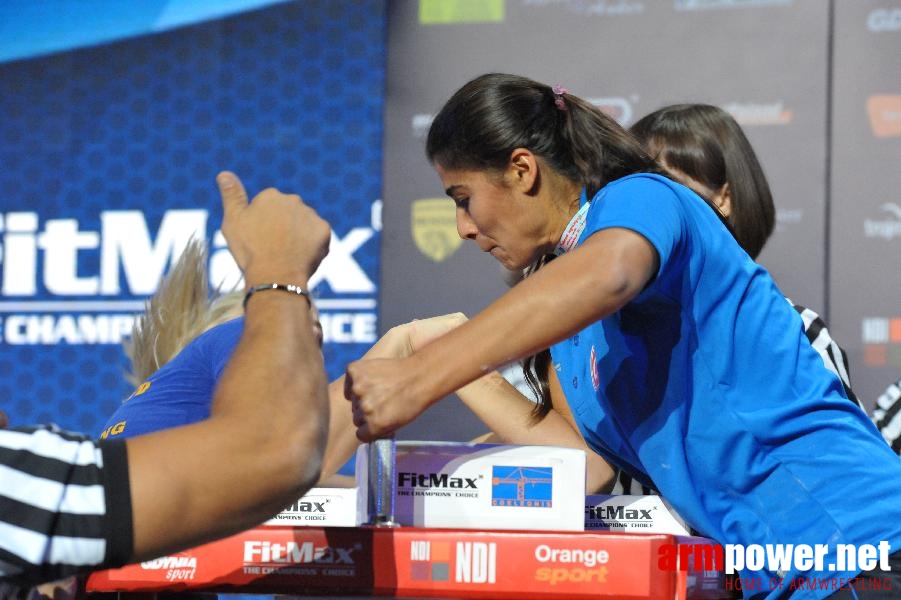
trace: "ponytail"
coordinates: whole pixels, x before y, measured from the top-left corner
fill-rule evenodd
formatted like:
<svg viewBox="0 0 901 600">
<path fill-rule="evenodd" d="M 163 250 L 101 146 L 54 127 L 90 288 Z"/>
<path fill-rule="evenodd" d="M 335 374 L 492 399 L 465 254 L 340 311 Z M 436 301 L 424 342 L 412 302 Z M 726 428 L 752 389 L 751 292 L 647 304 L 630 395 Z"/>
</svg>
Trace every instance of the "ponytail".
<svg viewBox="0 0 901 600">
<path fill-rule="evenodd" d="M 426 145 L 426 154 L 429 161 L 448 169 L 500 171 L 506 167 L 512 151 L 519 147 L 526 148 L 544 160 L 552 169 L 586 189 L 589 199 L 608 182 L 636 172 L 660 172 L 659 167 L 639 143 L 612 118 L 588 102 L 558 87 L 552 87 L 521 76 L 494 73 L 483 75 L 467 83 L 450 98 L 432 122 Z"/>
</svg>

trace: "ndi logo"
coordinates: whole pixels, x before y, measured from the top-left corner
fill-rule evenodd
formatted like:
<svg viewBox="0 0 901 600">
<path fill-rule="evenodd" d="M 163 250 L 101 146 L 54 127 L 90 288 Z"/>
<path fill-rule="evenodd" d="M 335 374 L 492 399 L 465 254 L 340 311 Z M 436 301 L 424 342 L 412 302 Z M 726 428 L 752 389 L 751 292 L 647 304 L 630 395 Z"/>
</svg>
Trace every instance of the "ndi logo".
<svg viewBox="0 0 901 600">
<path fill-rule="evenodd" d="M 871 316 L 862 318 L 861 327 L 861 340 L 863 344 L 864 363 L 871 367 L 881 367 L 889 365 L 896 366 L 901 365 L 901 317 L 896 316 L 886 317 L 878 317 Z"/>
<path fill-rule="evenodd" d="M 458 583 L 477 584 L 492 584 L 496 582 L 497 543 L 459 541 L 455 543 L 455 553 L 451 549 L 452 542 L 444 541 L 412 540 L 410 544 L 410 579 L 414 581 L 450 581 L 452 566 L 454 567 L 454 581 Z"/>
<path fill-rule="evenodd" d="M 553 467 L 530 467 L 493 465 L 492 470 L 491 506 L 534 507 L 548 508 L 552 507 L 553 478 Z"/>
</svg>

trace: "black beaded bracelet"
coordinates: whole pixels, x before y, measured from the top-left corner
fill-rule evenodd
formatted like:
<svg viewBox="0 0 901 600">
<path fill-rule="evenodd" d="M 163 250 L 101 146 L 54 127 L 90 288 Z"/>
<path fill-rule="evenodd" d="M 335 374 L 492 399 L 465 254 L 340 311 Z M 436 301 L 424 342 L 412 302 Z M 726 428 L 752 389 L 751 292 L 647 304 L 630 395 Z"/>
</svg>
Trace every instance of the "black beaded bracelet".
<svg viewBox="0 0 901 600">
<path fill-rule="evenodd" d="M 252 287 L 247 291 L 243 301 L 243 307 L 246 309 L 247 302 L 254 293 L 267 290 L 280 290 L 297 295 L 305 297 L 312 308 L 312 303 L 309 292 L 299 286 L 291 284 L 271 283 L 266 283 L 264 284 L 259 284 Z"/>
</svg>

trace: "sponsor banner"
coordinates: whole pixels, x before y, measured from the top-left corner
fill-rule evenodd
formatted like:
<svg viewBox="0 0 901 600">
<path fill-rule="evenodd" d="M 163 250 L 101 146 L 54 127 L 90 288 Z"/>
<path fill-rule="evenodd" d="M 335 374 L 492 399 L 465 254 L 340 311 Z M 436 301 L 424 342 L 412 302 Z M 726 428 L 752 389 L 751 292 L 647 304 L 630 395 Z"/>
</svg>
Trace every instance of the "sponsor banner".
<svg viewBox="0 0 901 600">
<path fill-rule="evenodd" d="M 870 316 L 862 318 L 861 329 L 861 335 L 863 351 L 863 361 L 866 366 L 875 368 L 889 366 L 901 366 L 901 317 Z"/>
<path fill-rule="evenodd" d="M 465 23 L 498 23 L 503 22 L 505 18 L 506 0 L 480 0 L 476 2 L 469 0 L 419 0 L 419 22 L 423 25 L 443 25 Z"/>
<path fill-rule="evenodd" d="M 864 227 L 864 234 L 866 238 L 874 238 L 888 240 L 901 236 L 901 204 L 894 202 L 885 202 L 879 205 L 879 213 L 877 218 L 865 218 L 863 223 Z"/>
<path fill-rule="evenodd" d="M 635 598 L 674 596 L 675 578 L 666 576 L 650 560 L 659 545 L 667 540 L 662 536 L 624 536 L 602 537 L 554 534 L 545 536 L 535 534 L 507 535 L 486 532 L 464 535 L 456 531 L 421 531 L 407 528 L 397 532 L 395 563 L 399 585 L 407 594 L 429 596 L 447 589 L 471 592 L 466 596 L 492 598 L 521 596 L 528 589 L 528 597 L 543 598 L 602 597 Z"/>
<path fill-rule="evenodd" d="M 295 526 L 311 526 L 330 527 L 334 526 L 353 527 L 359 524 L 357 520 L 357 488 L 331 488 L 315 487 L 291 505 L 282 510 L 279 514 L 264 523 L 264 526 L 288 525 Z"/>
<path fill-rule="evenodd" d="M 585 98 L 590 102 L 615 120 L 621 125 L 628 127 L 635 119 L 635 106 L 638 101 L 638 94 L 633 94 L 628 97 L 623 96 L 593 97 Z"/>
<path fill-rule="evenodd" d="M 532 11 L 538 17 L 542 17 L 553 11 L 558 13 L 565 12 L 577 18 L 635 17 L 645 14 L 648 2 L 640 0 L 595 0 L 591 1 L 581 0 L 523 0 L 520 6 L 522 10 Z"/>
<path fill-rule="evenodd" d="M 656 563 L 662 547 L 699 543 L 699 538 L 681 538 L 664 534 L 621 534 L 609 532 L 528 532 L 406 528 L 358 528 L 268 527 L 254 529 L 186 552 L 91 575 L 86 583 L 89 592 L 120 591 L 168 591 L 203 590 L 236 593 L 332 593 L 406 597 L 451 597 L 497 599 L 520 599 L 525 591 L 530 599 L 608 598 L 631 599 L 662 598 L 727 598 L 723 571 L 661 570 Z"/>
<path fill-rule="evenodd" d="M 873 33 L 896 32 L 901 31 L 901 8 L 879 8 L 872 11 L 868 14 L 866 22 L 868 30 Z"/>
<path fill-rule="evenodd" d="M 740 9 L 752 7 L 781 6 L 787 6 L 792 4 L 795 0 L 674 0 L 674 6 L 675 10 L 694 11 L 720 9 Z"/>
<path fill-rule="evenodd" d="M 901 136 L 901 95 L 897 94 L 892 95 L 885 94 L 870 96 L 867 101 L 867 109 L 869 116 L 873 135 L 880 138 Z"/>
<path fill-rule="evenodd" d="M 110 210 L 101 212 L 96 229 L 72 216 L 47 217 L 37 212 L 0 212 L 0 310 L 6 323 L 1 340 L 8 345 L 117 344 L 130 333 L 135 316 L 143 311 L 146 298 L 154 293 L 160 280 L 191 239 L 205 240 L 209 248 L 209 287 L 226 291 L 243 288 L 242 276 L 219 229 L 207 237 L 208 209 L 166 209 L 154 233 L 143 210 Z M 372 222 L 363 222 L 345 232 L 332 232 L 329 253 L 309 282 L 322 316 L 324 343 L 372 343 L 377 339 L 376 280 L 364 256 L 378 234 L 381 201 L 372 204 Z M 324 290 L 330 290 L 334 297 L 325 297 Z"/>
<path fill-rule="evenodd" d="M 377 339 L 381 216 L 381 141 L 384 89 L 383 43 L 387 12 L 383 1 L 296 2 L 261 0 L 218 0 L 134 2 L 50 0 L 0 4 L 0 21 L 16 30 L 0 42 L 0 55 L 28 58 L 0 64 L 1 78 L 10 85 L 0 97 L 1 182 L 6 193 L 0 203 L 0 397 L 0 406 L 15 424 L 54 421 L 63 428 L 99 435 L 107 418 L 131 391 L 123 375 L 127 364 L 121 348 L 145 302 L 192 235 L 209 243 L 211 283 L 229 291 L 238 281 L 237 272 L 218 231 L 223 213 L 213 177 L 221 168 L 236 171 L 252 194 L 269 186 L 300 194 L 334 229 L 330 254 L 319 270 L 314 292 L 323 328 L 325 366 L 333 379 Z M 233 37 L 246 42 L 223 51 L 222 40 Z"/>
<path fill-rule="evenodd" d="M 194 0 L 187 2 L 176 0 L 160 0 L 150 3 L 137 2 L 123 3 L 116 0 L 96 0 L 88 7 L 80 0 L 47 0 L 43 2 L 0 2 L 0 22 L 4 22 L 6 34 L 0 38 L 0 62 L 27 59 L 51 53 L 107 43 L 125 38 L 156 34 L 169 30 L 252 10 L 256 10 L 287 0 Z"/>
<path fill-rule="evenodd" d="M 415 200 L 411 206 L 411 221 L 412 237 L 416 246 L 420 253 L 435 262 L 441 262 L 453 255 L 463 242 L 457 232 L 456 213 L 456 207 L 450 199 L 446 198 L 425 198 Z"/>
<path fill-rule="evenodd" d="M 691 535 L 687 525 L 662 497 L 655 495 L 587 495 L 585 503 L 585 530 L 605 530 L 625 532 L 654 533 L 667 533 L 677 535 Z"/>
<path fill-rule="evenodd" d="M 394 517 L 400 525 L 411 526 L 486 529 L 514 529 L 580 531 L 584 528 L 581 500 L 585 497 L 585 451 L 569 448 L 440 442 L 413 442 L 397 441 L 394 473 Z M 367 490 L 369 483 L 369 445 L 358 448 L 356 466 L 357 490 Z M 361 493 L 358 497 L 358 523 L 369 522 L 367 497 Z"/>
<path fill-rule="evenodd" d="M 785 125 L 791 123 L 794 117 L 794 111 L 786 107 L 782 99 L 769 102 L 728 102 L 723 104 L 722 108 L 731 114 L 742 127 L 754 126 Z"/>
<path fill-rule="evenodd" d="M 177 554 L 112 570 L 98 572 L 92 575 L 88 584 L 92 590 L 151 591 L 197 589 L 212 589 L 231 591 L 238 587 L 248 590 L 274 593 L 300 587 L 306 590 L 326 593 L 337 590 L 362 591 L 374 588 L 372 535 L 369 531 L 343 528 L 326 529 L 322 528 L 261 527 Z"/>
</svg>

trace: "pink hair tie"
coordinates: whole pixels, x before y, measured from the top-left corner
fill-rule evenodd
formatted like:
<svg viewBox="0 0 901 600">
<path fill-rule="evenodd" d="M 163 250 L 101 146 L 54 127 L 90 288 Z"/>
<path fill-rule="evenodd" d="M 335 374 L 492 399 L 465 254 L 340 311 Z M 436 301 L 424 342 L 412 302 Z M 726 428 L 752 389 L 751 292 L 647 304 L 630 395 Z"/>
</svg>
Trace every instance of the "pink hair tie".
<svg viewBox="0 0 901 600">
<path fill-rule="evenodd" d="M 554 100 L 555 104 L 558 109 L 563 111 L 568 110 L 563 96 L 569 92 L 565 87 L 559 85 L 555 85 L 551 88 L 554 96 Z"/>
</svg>

